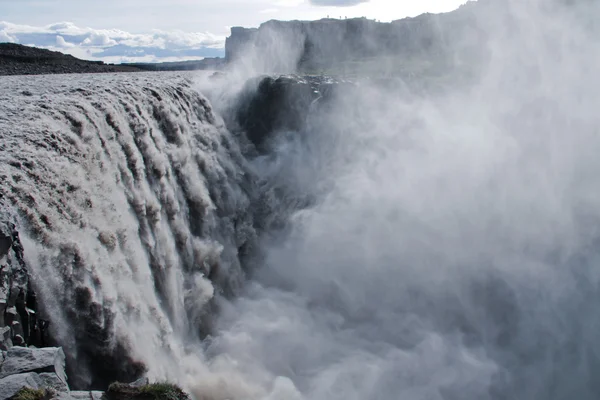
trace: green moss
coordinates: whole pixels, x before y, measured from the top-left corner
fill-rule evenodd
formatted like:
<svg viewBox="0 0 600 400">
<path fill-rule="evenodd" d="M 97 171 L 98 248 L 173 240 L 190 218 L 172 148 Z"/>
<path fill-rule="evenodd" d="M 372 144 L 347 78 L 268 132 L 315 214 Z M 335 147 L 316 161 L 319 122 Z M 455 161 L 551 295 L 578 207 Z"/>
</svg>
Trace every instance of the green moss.
<svg viewBox="0 0 600 400">
<path fill-rule="evenodd" d="M 44 400 L 51 397 L 51 393 L 45 390 L 41 389 L 37 390 L 26 387 L 23 387 L 14 395 L 9 400 Z"/>
<path fill-rule="evenodd" d="M 157 383 L 145 385 L 137 387 L 131 387 L 130 385 L 119 383 L 114 383 L 109 386 L 103 397 L 107 400 L 189 400 L 189 396 L 180 388 L 174 384 L 166 383 Z"/>
</svg>

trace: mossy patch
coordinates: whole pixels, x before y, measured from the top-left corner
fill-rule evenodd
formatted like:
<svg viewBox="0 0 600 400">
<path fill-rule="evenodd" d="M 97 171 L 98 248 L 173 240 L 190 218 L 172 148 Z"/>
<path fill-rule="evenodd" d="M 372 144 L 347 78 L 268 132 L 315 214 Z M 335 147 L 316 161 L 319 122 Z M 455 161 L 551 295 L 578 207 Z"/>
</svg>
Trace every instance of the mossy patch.
<svg viewBox="0 0 600 400">
<path fill-rule="evenodd" d="M 127 384 L 117 383 L 112 383 L 102 397 L 105 400 L 189 400 L 189 395 L 176 385 L 168 383 L 157 383 L 133 387 Z"/>
<path fill-rule="evenodd" d="M 52 398 L 54 393 L 50 391 L 42 389 L 38 389 L 38 390 L 26 387 L 23 387 L 14 395 L 9 400 L 46 400 Z"/>
</svg>

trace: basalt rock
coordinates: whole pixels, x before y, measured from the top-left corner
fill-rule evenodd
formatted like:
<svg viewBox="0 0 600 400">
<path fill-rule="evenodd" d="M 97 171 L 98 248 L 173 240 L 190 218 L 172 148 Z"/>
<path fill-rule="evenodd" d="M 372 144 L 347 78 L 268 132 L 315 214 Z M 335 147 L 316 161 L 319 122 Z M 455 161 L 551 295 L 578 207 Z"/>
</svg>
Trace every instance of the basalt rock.
<svg viewBox="0 0 600 400">
<path fill-rule="evenodd" d="M 6 353 L 4 361 L 0 367 L 0 379 L 8 376 L 27 372 L 50 373 L 54 373 L 62 381 L 66 384 L 65 363 L 65 356 L 62 348 L 28 348 L 15 346 L 9 349 Z"/>
<path fill-rule="evenodd" d="M 0 221 L 0 349 L 6 350 L 14 344 L 19 345 L 34 345 L 41 348 L 44 344 L 46 321 L 40 320 L 37 313 L 37 298 L 30 279 L 24 257 L 24 252 L 16 225 L 10 221 Z"/>
<path fill-rule="evenodd" d="M 9 399 L 16 394 L 24 387 L 32 389 L 39 389 L 44 383 L 37 373 L 24 373 L 22 374 L 11 375 L 4 378 L 0 379 L 0 400 L 5 400 Z"/>
<path fill-rule="evenodd" d="M 307 114 L 311 104 L 317 97 L 308 82 L 303 79 L 283 76 L 276 78 L 266 76 L 248 82 L 244 91 L 239 100 L 236 120 L 245 132 L 249 140 L 260 150 L 265 151 L 269 140 L 276 131 L 297 131 L 302 129 Z"/>
<path fill-rule="evenodd" d="M 19 347 L 15 346 L 2 353 L 0 360 L 0 400 L 5 400 L 11 398 L 22 388 L 39 389 L 45 389 L 51 391 L 57 398 L 69 400 L 69 388 L 65 371 L 65 356 L 62 348 L 51 348 Z"/>
<path fill-rule="evenodd" d="M 283 76 L 261 76 L 248 81 L 235 103 L 234 123 L 233 130 L 237 126 L 243 131 L 250 142 L 254 144 L 259 153 L 268 153 L 271 149 L 271 143 L 281 132 L 300 132 L 305 129 L 309 115 L 315 107 L 320 107 L 339 94 L 340 89 L 354 84 L 346 82 L 341 82 L 328 77 L 287 75 Z"/>
</svg>

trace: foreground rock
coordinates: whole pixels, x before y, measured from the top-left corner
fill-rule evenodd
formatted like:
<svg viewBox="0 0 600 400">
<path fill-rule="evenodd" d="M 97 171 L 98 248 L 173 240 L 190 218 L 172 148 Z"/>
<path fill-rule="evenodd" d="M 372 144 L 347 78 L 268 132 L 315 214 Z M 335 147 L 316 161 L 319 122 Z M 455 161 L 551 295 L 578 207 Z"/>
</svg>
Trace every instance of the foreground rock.
<svg viewBox="0 0 600 400">
<path fill-rule="evenodd" d="M 3 379 L 0 379 L 0 399 L 3 400 L 11 398 L 15 395 L 23 388 L 39 389 L 43 384 L 43 382 L 37 373 L 26 373 L 22 374 L 12 375 Z"/>
<path fill-rule="evenodd" d="M 10 398 L 19 392 L 22 388 L 39 389 L 49 389 L 58 396 L 68 398 L 69 389 L 65 372 L 65 356 L 62 348 L 46 348 L 40 349 L 36 348 L 12 347 L 7 351 L 2 353 L 2 357 L 0 360 L 0 400 L 5 400 Z"/>
<path fill-rule="evenodd" d="M 36 348 L 12 347 L 7 351 L 1 353 L 0 362 L 0 400 L 19 399 L 41 400 L 46 399 L 73 400 L 126 400 L 130 399 L 147 400 L 189 400 L 189 396 L 176 385 L 165 383 L 156 383 L 150 384 L 146 377 L 130 384 L 116 383 L 111 384 L 106 393 L 99 391 L 71 391 L 68 385 L 65 370 L 65 356 L 62 348 Z"/>
<path fill-rule="evenodd" d="M 0 379 L 4 378 L 8 376 L 26 372 L 49 373 L 55 373 L 60 380 L 66 384 L 65 363 L 65 355 L 62 348 L 43 348 L 39 349 L 35 348 L 13 347 L 7 351 L 3 361 L 0 366 Z"/>
</svg>

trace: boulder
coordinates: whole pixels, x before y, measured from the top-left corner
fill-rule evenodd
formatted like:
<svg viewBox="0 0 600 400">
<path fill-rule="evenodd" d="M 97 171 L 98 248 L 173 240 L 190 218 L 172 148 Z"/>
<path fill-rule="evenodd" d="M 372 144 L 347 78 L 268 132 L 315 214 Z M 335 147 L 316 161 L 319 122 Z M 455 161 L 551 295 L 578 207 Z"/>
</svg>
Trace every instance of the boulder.
<svg viewBox="0 0 600 400">
<path fill-rule="evenodd" d="M 61 380 L 56 373 L 40 373 L 39 376 L 42 382 L 41 387 L 48 389 L 52 389 L 58 393 L 69 393 L 69 388 L 66 382 Z"/>
<path fill-rule="evenodd" d="M 65 371 L 65 355 L 62 348 L 36 348 L 12 347 L 6 352 L 6 356 L 4 361 L 0 367 L 0 379 L 10 375 L 19 374 L 27 372 L 31 372 L 44 373 L 42 372 L 54 373 L 63 383 L 67 384 L 67 379 Z"/>
<path fill-rule="evenodd" d="M 70 393 L 70 397 L 74 400 L 101 400 L 104 392 L 98 391 L 71 391 Z"/>
<path fill-rule="evenodd" d="M 24 387 L 27 387 L 33 389 L 38 389 L 44 384 L 38 374 L 34 373 L 24 373 L 22 374 L 17 374 L 4 377 L 0 379 L 0 400 L 6 400 L 10 398 L 15 395 L 18 391 Z"/>
</svg>

